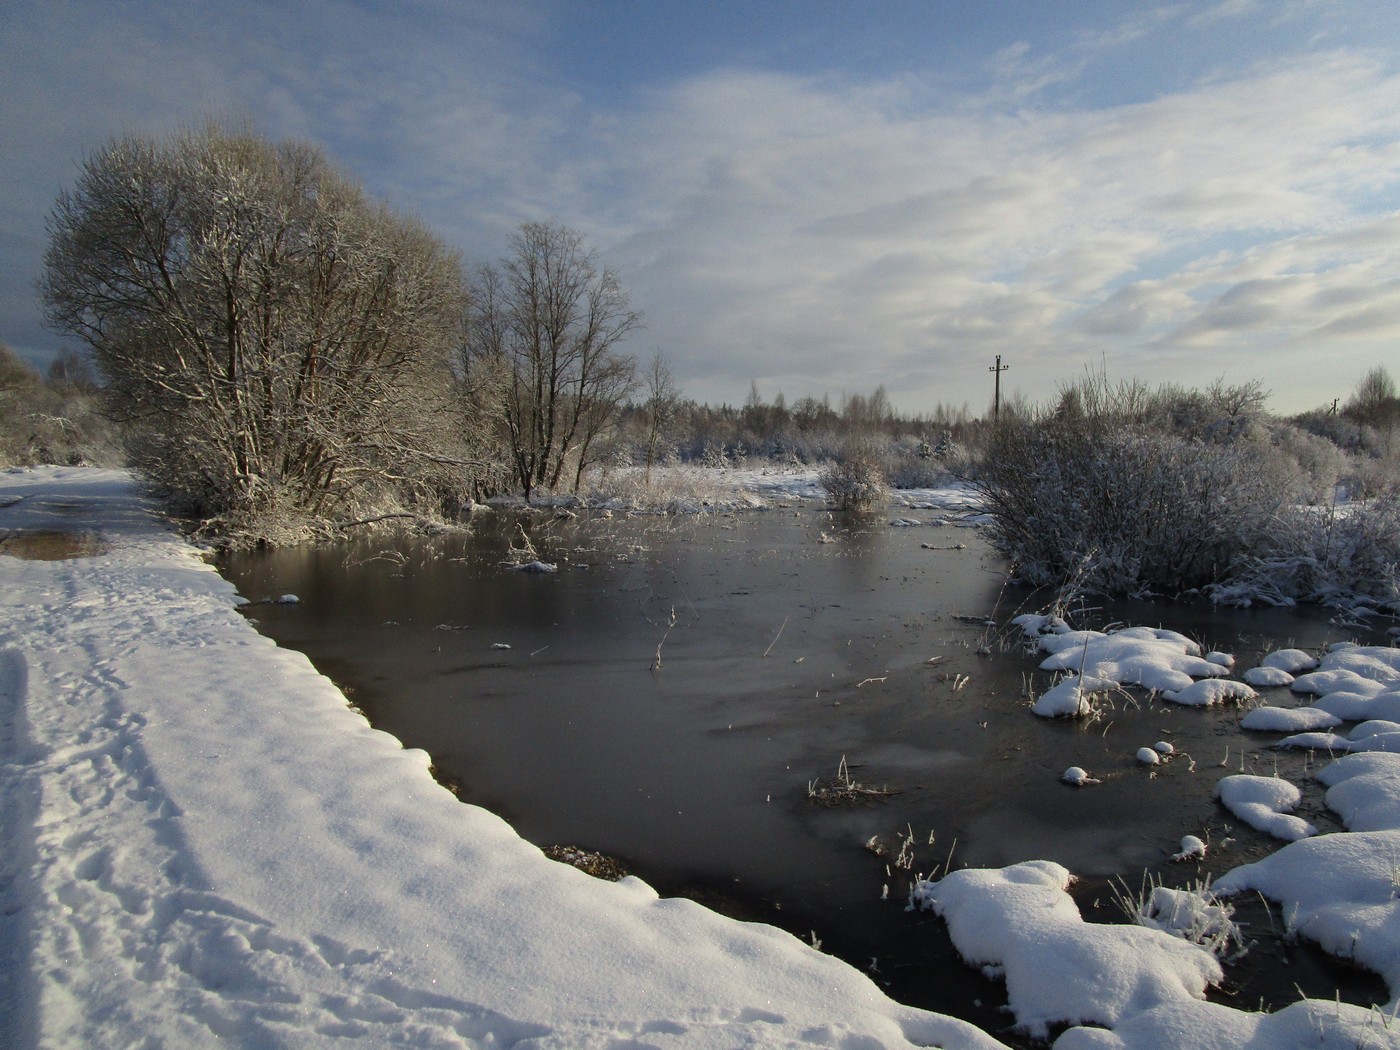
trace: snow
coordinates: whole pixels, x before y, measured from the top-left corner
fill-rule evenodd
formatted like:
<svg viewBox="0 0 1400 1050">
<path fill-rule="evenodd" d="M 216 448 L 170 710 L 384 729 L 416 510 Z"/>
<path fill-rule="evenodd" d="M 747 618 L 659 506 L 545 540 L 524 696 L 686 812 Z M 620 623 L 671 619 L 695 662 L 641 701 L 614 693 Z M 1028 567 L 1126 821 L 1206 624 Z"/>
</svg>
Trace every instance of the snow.
<svg viewBox="0 0 1400 1050">
<path fill-rule="evenodd" d="M 1230 699 L 1248 699 L 1256 694 L 1241 682 L 1223 680 L 1231 665 L 1221 653 L 1213 653 L 1214 659 L 1201 658 L 1198 644 L 1175 631 L 1140 627 L 1123 629 L 1112 633 L 1072 629 L 1061 619 L 1028 613 L 1012 621 L 1043 651 L 1051 654 L 1039 664 L 1042 670 L 1067 672 L 1067 676 L 1035 700 L 1032 711 L 1043 717 L 1076 717 L 1094 714 L 1093 696 L 1132 686 L 1161 692 L 1165 698 L 1181 704 L 1202 706 Z"/>
<path fill-rule="evenodd" d="M 1318 667 L 1319 659 L 1307 651 L 1294 648 L 1288 648 L 1274 651 L 1266 655 L 1260 662 L 1260 667 L 1278 670 L 1293 675 Z"/>
<path fill-rule="evenodd" d="M 1240 774 L 1225 777 L 1217 785 L 1216 792 L 1222 804 L 1240 820 L 1259 830 L 1285 841 L 1292 841 L 1316 834 L 1316 828 L 1301 818 L 1291 815 L 1301 802 L 1301 791 L 1297 786 L 1281 778 Z"/>
<path fill-rule="evenodd" d="M 1207 679 L 1190 684 L 1182 689 L 1162 691 L 1163 698 L 1171 702 L 1186 706 L 1208 706 L 1233 701 L 1243 701 L 1255 698 L 1257 694 L 1250 686 L 1243 682 L 1224 679 Z"/>
<path fill-rule="evenodd" d="M 1275 687 L 1291 685 L 1295 680 L 1294 675 L 1279 668 L 1273 667 L 1259 666 L 1247 670 L 1243 676 L 1245 682 L 1256 687 Z"/>
<path fill-rule="evenodd" d="M 1171 858 L 1177 862 L 1182 862 L 1201 859 L 1205 857 L 1207 850 L 1207 845 L 1200 837 L 1192 835 L 1186 835 L 1180 841 L 1180 851 Z"/>
<path fill-rule="evenodd" d="M 1264 706 L 1249 711 L 1240 721 L 1240 726 L 1246 730 L 1296 733 L 1310 730 L 1330 728 L 1341 724 L 1342 719 L 1333 714 L 1315 707 L 1287 708 Z"/>
<path fill-rule="evenodd" d="M 686 900 L 664 900 L 635 877 L 610 885 L 548 860 L 495 815 L 459 802 L 430 777 L 427 756 L 372 728 L 305 658 L 262 639 L 236 610 L 238 595 L 140 498 L 125 473 L 49 467 L 0 475 L 0 529 L 97 529 L 101 552 L 60 562 L 0 557 L 0 989 L 0 1046 L 251 1046 L 411 1045 L 421 1047 L 994 1047 L 1002 1044 L 964 1023 L 894 1003 L 862 973 L 773 928 L 726 919 Z M 1017 1027 L 1034 1036 L 1071 1023 L 1057 1049 L 1400 1046 L 1400 1001 L 1375 1010 L 1307 1000 L 1268 1016 L 1203 1001 L 1221 966 L 1185 927 L 1085 923 L 1069 893 L 1070 871 L 1046 860 L 996 870 L 968 869 L 917 885 L 913 900 L 942 914 L 962 957 L 1004 979 Z M 1263 892 L 1291 931 L 1378 973 L 1400 993 L 1400 753 L 1400 720 L 1370 718 L 1344 736 L 1317 733 L 1356 751 L 1317 771 L 1348 831 L 1303 838 L 1217 879 L 1216 894 Z M 1138 628 L 1101 635 L 1038 616 L 1022 624 L 1067 675 L 1062 695 L 1123 684 L 1185 690 L 1219 681 L 1229 668 L 1175 633 Z M 1350 706 L 1400 689 L 1400 651 L 1346 646 L 1330 651 L 1299 691 Z M 1227 776 L 1221 801 L 1285 818 L 1287 784 Z M 1182 859 L 1195 859 L 1206 843 L 1187 836 Z M 798 482 L 777 478 L 769 488 L 789 494 Z"/>
<path fill-rule="evenodd" d="M 1161 763 L 1162 759 L 1160 754 L 1156 749 L 1144 746 L 1138 749 L 1136 753 L 1136 759 L 1141 764 L 1151 766 L 1155 766 Z"/>
<path fill-rule="evenodd" d="M 1328 788 L 1325 804 L 1340 817 L 1345 826 L 1353 831 L 1400 830 L 1400 808 L 1395 804 L 1400 795 L 1400 754 L 1374 751 L 1346 755 L 1320 770 L 1316 778 Z"/>
<path fill-rule="evenodd" d="M 1176 691 L 1189 687 L 1194 679 L 1221 676 L 1228 673 L 1225 667 L 1202 658 L 1197 644 L 1179 633 L 1161 629 L 1135 627 L 1108 634 L 1096 631 L 1074 631 L 1039 636 L 1039 646 L 1050 655 L 1039 666 L 1044 670 L 1074 671 L 1083 675 L 1110 680 L 1124 686 L 1137 686 L 1151 690 Z"/>
<path fill-rule="evenodd" d="M 1034 702 L 1031 709 L 1036 715 L 1047 718 L 1060 717 L 1077 717 L 1091 714 L 1094 709 L 1092 698 L 1096 695 L 1118 689 L 1117 683 L 1111 680 L 1070 674 L 1041 694 Z"/>
<path fill-rule="evenodd" d="M 1205 949 L 1165 932 L 1136 925 L 1114 925 L 1085 923 L 1067 889 L 1073 878 L 1063 866 L 1047 861 L 1032 861 L 997 870 L 969 869 L 953 872 L 937 882 L 922 882 L 917 889 L 918 902 L 943 917 L 963 959 L 1005 979 L 1009 1000 L 1018 1027 L 1036 1037 L 1046 1037 L 1050 1025 L 1065 1022 L 1114 1026 L 1135 1013 L 1166 1003 L 1190 1002 L 1203 996 L 1207 986 L 1223 978 L 1218 961 Z"/>
<path fill-rule="evenodd" d="M 548 860 L 496 816 L 458 801 L 430 777 L 427 756 L 370 727 L 304 657 L 266 641 L 236 612 L 234 589 L 159 520 L 121 472 L 50 468 L 0 476 L 0 528 L 98 527 L 110 548 L 100 556 L 54 562 L 0 557 L 0 816 L 7 845 L 0 866 L 0 1045 L 174 1047 L 384 1045 L 549 1048 L 645 1045 L 654 1047 L 1000 1045 L 965 1023 L 894 1004 L 862 973 L 771 927 L 728 920 L 686 900 L 663 900 L 636 878 L 610 885 Z"/>
</svg>

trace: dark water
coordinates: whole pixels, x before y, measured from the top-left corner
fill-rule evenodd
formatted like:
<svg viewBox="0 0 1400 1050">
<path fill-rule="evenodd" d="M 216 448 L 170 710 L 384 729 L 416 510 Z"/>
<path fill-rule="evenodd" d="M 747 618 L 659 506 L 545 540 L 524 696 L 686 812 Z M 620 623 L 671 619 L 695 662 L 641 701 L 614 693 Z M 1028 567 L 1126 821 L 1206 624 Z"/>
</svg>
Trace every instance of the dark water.
<svg viewBox="0 0 1400 1050">
<path fill-rule="evenodd" d="M 614 856 L 665 894 L 687 894 L 727 913 L 776 923 L 873 972 L 894 997 L 1004 1029 L 1002 989 L 959 963 L 937 918 L 904 910 L 909 874 L 1043 858 L 1060 861 L 1082 878 L 1077 895 L 1088 918 L 1115 921 L 1107 880 L 1119 875 L 1136 888 L 1147 871 L 1176 886 L 1264 855 L 1278 844 L 1238 823 L 1211 798 L 1215 783 L 1229 772 L 1279 773 L 1305 786 L 1304 816 L 1325 831 L 1338 828 L 1307 776 L 1307 756 L 1267 750 L 1273 736 L 1243 733 L 1238 709 L 1195 710 L 1158 702 L 1124 703 L 1097 722 L 1043 721 L 1030 714 L 1025 690 L 1049 685 L 1012 635 L 984 623 L 1036 608 L 1038 597 L 1004 587 L 1003 568 L 973 529 L 892 527 L 814 511 L 785 510 L 727 516 L 522 521 L 553 574 L 518 573 L 502 566 L 517 517 L 491 514 L 470 538 L 390 539 L 235 556 L 221 568 L 252 601 L 295 592 L 301 603 L 250 607 L 264 633 L 309 655 L 381 729 L 431 753 L 439 773 L 539 845 L 568 843 Z M 1270 647 L 1313 647 L 1351 636 L 1317 610 L 1222 611 L 1203 606 L 1138 603 L 1084 612 L 1084 619 L 1167 626 L 1237 655 L 1242 670 Z M 1383 986 L 1310 950 L 1265 938 L 1231 976 L 1229 991 L 1242 1006 L 1289 1003 L 1299 993 L 1383 1001 Z M 895 793 L 851 806 L 824 808 L 808 800 L 809 783 L 833 780 L 844 756 L 854 783 Z M 1151 774 L 1134 760 L 1136 749 L 1164 739 L 1185 753 Z M 1205 865 L 1170 863 L 1186 833 L 1209 839 L 1212 850 Z M 1057 781 L 1067 766 L 1084 766 L 1104 783 L 1077 791 Z M 903 838 L 913 838 L 910 871 L 893 866 Z M 866 846 L 873 836 L 891 849 L 883 860 Z M 1252 920 L 1261 934 L 1270 921 L 1260 904 Z"/>
</svg>

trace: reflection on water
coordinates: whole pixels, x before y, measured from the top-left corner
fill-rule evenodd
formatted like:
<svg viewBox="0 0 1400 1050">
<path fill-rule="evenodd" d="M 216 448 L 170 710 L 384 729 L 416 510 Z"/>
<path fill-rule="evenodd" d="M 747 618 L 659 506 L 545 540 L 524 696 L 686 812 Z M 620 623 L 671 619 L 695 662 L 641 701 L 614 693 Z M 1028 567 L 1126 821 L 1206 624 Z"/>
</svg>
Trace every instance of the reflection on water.
<svg viewBox="0 0 1400 1050">
<path fill-rule="evenodd" d="M 1275 772 L 1304 784 L 1308 757 L 1266 750 L 1273 737 L 1242 732 L 1237 709 L 1197 710 L 1154 701 L 1124 702 L 1096 722 L 1041 721 L 1029 713 L 1027 691 L 1049 684 L 1016 640 L 984 625 L 1035 607 L 1033 596 L 1004 587 L 1002 566 L 973 530 L 895 528 L 814 511 L 675 518 L 528 519 L 531 540 L 558 573 L 532 576 L 502 566 L 515 516 L 490 515 L 471 538 L 373 539 L 325 548 L 280 550 L 230 557 L 223 569 L 250 600 L 297 593 L 299 605 L 254 607 L 261 629 L 341 683 L 376 725 L 431 754 L 440 772 L 462 783 L 462 797 L 500 814 L 533 843 L 571 843 L 616 856 L 664 893 L 687 893 L 725 911 L 777 922 L 866 967 L 899 998 L 1001 1027 L 996 988 L 957 963 L 936 919 L 902 910 L 908 875 L 872 854 L 866 843 L 914 838 L 914 873 L 952 865 L 998 866 L 1037 857 L 1060 861 L 1082 878 L 1084 908 L 1107 899 L 1106 879 L 1120 874 L 1135 886 L 1146 869 L 1174 883 L 1234 866 L 1275 848 L 1271 840 L 1237 824 L 1211 797 L 1215 782 L 1228 772 Z M 1347 636 L 1316 610 L 1239 611 L 1142 603 L 1103 608 L 1086 616 L 1173 628 L 1239 657 L 1242 669 L 1269 647 L 1315 647 Z M 1239 977 L 1249 995 L 1292 1001 L 1295 986 L 1331 998 L 1337 969 L 1302 949 L 1280 965 L 1280 980 Z M 833 777 L 844 755 L 854 781 L 898 791 L 883 802 L 830 810 L 807 802 L 808 782 Z M 1185 870 L 1167 860 L 1187 833 L 1213 843 L 1207 864 Z M 1138 748 L 1165 738 L 1183 754 L 1151 773 L 1133 759 Z M 1305 782 L 1305 819 L 1335 830 L 1316 786 Z M 1057 779 L 1072 764 L 1086 768 L 1104 783 L 1074 790 Z"/>
</svg>

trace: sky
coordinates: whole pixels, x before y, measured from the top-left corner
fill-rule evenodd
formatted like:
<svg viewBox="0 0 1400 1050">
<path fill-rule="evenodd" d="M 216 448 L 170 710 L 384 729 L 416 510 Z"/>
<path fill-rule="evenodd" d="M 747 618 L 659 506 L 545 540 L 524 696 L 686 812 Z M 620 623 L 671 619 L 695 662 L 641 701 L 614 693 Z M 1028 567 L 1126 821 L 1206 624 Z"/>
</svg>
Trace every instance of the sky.
<svg viewBox="0 0 1400 1050">
<path fill-rule="evenodd" d="M 410 0 L 389 4 L 344 0 L 137 2 L 118 0 L 8 0 L 0 19 L 0 339 L 41 366 L 69 344 L 45 327 L 33 285 L 42 267 L 46 215 L 86 154 L 121 133 L 161 135 L 212 116 L 251 121 L 266 137 L 310 139 L 375 196 L 426 223 L 472 267 L 502 258 L 521 222 L 554 221 L 576 229 L 620 279 L 647 323 L 625 346 L 644 363 L 659 351 L 686 395 L 702 402 L 741 404 L 755 385 L 765 401 L 868 393 L 883 385 L 897 409 L 916 415 L 944 406 L 988 410 L 998 354 L 1004 393 L 1042 402 L 1088 371 L 1158 383 L 1263 382 L 1278 413 L 1343 402 L 1370 367 L 1400 371 L 1400 5 L 1390 0 L 1193 0 L 1159 3 L 1058 0 L 639 2 Z"/>
</svg>

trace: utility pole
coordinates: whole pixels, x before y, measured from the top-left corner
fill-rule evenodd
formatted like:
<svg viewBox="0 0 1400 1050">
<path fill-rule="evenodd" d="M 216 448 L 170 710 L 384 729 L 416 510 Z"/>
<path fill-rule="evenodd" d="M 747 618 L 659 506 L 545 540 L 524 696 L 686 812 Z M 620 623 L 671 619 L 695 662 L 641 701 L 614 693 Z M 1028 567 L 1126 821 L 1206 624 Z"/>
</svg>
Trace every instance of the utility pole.
<svg viewBox="0 0 1400 1050">
<path fill-rule="evenodd" d="M 989 370 L 995 373 L 994 415 L 994 419 L 999 419 L 1000 401 L 1000 374 L 1008 369 L 1010 365 L 1003 365 L 1001 355 L 996 355 L 996 362 L 994 366 L 989 366 Z"/>
</svg>

